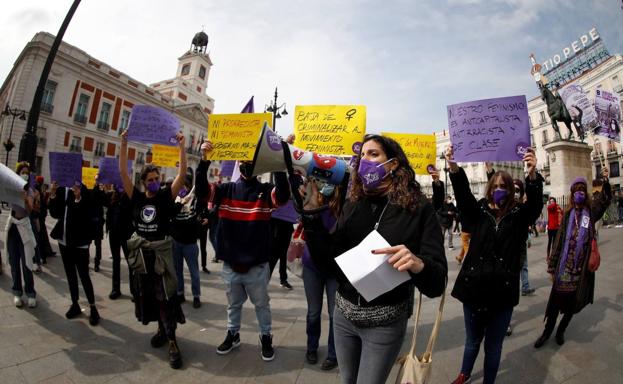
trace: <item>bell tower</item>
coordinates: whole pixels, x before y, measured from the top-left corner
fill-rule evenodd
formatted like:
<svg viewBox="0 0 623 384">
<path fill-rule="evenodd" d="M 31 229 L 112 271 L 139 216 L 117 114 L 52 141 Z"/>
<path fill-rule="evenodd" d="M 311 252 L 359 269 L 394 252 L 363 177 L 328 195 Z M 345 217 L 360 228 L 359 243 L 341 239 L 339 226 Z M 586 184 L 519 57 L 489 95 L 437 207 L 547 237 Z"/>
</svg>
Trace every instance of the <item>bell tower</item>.
<svg viewBox="0 0 623 384">
<path fill-rule="evenodd" d="M 192 40 L 190 48 L 187 52 L 178 59 L 177 77 L 189 83 L 195 89 L 202 94 L 207 87 L 210 70 L 213 64 L 207 52 L 208 35 L 202 31 L 195 34 Z"/>
</svg>

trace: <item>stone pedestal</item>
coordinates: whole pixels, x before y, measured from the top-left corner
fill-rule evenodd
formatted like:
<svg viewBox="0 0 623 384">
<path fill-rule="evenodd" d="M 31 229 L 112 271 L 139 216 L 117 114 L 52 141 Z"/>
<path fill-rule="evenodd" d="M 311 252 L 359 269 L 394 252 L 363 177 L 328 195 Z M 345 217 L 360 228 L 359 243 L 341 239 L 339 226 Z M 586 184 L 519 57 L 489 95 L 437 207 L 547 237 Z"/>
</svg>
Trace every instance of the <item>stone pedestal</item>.
<svg viewBox="0 0 623 384">
<path fill-rule="evenodd" d="M 569 195 L 569 188 L 570 184 L 576 177 L 580 176 L 585 177 L 588 183 L 589 192 L 590 191 L 592 179 L 592 170 L 591 153 L 592 149 L 588 144 L 572 141 L 558 140 L 543 146 L 549 155 L 550 163 L 550 186 L 551 196 L 558 198 Z"/>
</svg>

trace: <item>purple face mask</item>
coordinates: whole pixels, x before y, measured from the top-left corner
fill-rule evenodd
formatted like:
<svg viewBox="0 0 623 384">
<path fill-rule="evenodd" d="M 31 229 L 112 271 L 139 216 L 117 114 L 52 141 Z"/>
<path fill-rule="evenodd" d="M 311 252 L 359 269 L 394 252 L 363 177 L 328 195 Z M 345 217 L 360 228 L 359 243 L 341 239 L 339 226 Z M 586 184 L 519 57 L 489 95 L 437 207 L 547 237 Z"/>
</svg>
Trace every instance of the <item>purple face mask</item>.
<svg viewBox="0 0 623 384">
<path fill-rule="evenodd" d="M 577 204 L 583 204 L 586 198 L 586 194 L 582 191 L 575 191 L 573 195 L 574 201 Z"/>
<path fill-rule="evenodd" d="M 154 181 L 149 183 L 148 183 L 146 187 L 149 192 L 152 193 L 157 193 L 160 188 L 160 184 L 158 181 Z"/>
<path fill-rule="evenodd" d="M 493 200 L 495 204 L 499 207 L 503 205 L 504 205 L 505 202 L 508 195 L 508 191 L 504 189 L 497 189 L 493 191 Z"/>
<path fill-rule="evenodd" d="M 364 159 L 361 159 L 359 165 L 358 173 L 362 181 L 363 186 L 364 190 L 371 191 L 377 189 L 383 180 L 387 176 L 387 172 L 383 165 L 390 161 L 394 160 L 391 159 L 383 163 L 379 163 L 377 162 Z"/>
</svg>

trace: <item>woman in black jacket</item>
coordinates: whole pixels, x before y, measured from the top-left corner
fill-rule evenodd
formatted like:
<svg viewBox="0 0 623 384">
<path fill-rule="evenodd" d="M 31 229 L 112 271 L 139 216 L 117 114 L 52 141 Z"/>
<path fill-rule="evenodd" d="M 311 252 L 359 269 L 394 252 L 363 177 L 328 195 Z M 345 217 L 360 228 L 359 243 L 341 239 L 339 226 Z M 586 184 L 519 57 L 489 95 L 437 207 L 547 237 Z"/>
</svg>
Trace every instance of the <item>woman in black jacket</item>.
<svg viewBox="0 0 623 384">
<path fill-rule="evenodd" d="M 51 233 L 51 237 L 57 240 L 69 286 L 72 304 L 66 314 L 67 319 L 71 319 L 81 314 L 81 309 L 78 303 L 79 296 L 78 289 L 78 276 L 79 276 L 90 307 L 89 324 L 98 325 L 100 317 L 95 305 L 95 299 L 93 287 L 89 274 L 89 246 L 93 237 L 91 197 L 85 185 L 78 183 L 70 188 L 62 187 L 58 188 L 57 184 L 53 181 L 49 203 L 49 211 L 51 216 L 58 220 Z"/>
<path fill-rule="evenodd" d="M 121 296 L 120 285 L 120 270 L 121 250 L 127 263 L 128 261 L 129 252 L 127 246 L 127 241 L 131 236 L 134 231 L 132 216 L 131 203 L 122 186 L 112 186 L 112 190 L 105 195 L 104 204 L 107 208 L 106 215 L 106 231 L 108 232 L 109 244 L 113 261 L 112 274 L 112 289 L 109 295 L 110 300 L 115 300 Z M 133 272 L 131 268 L 128 268 L 129 274 L 129 285 L 133 300 L 135 295 L 135 291 L 133 281 Z"/>
<path fill-rule="evenodd" d="M 315 264 L 320 270 L 327 269 L 336 276 L 338 284 L 334 314 L 334 328 L 337 357 L 343 383 L 378 383 L 385 382 L 400 350 L 406 330 L 407 321 L 413 310 L 414 286 L 427 296 L 434 297 L 441 295 L 445 288 L 447 277 L 447 263 L 444 252 L 442 236 L 434 209 L 422 193 L 404 152 L 397 142 L 389 138 L 377 135 L 367 135 L 364 139 L 361 156 L 356 159 L 351 181 L 352 185 L 347 201 L 333 231 L 328 234 L 319 216 L 303 216 L 306 241 Z M 335 263 L 334 258 L 357 245 L 375 229 L 392 247 L 373 251 L 368 257 L 380 257 L 390 255 L 388 261 L 396 270 L 409 272 L 410 280 L 368 302 L 353 286 Z M 309 201 L 318 201 L 312 197 Z"/>
<path fill-rule="evenodd" d="M 450 171 L 450 178 L 453 186 L 458 208 L 471 231 L 471 242 L 451 294 L 463 303 L 466 337 L 462 367 L 459 375 L 453 384 L 469 383 L 472 370 L 483 339 L 485 343 L 484 384 L 494 383 L 498 370 L 504 337 L 512 315 L 513 307 L 517 305 L 519 300 L 519 282 L 521 266 L 521 250 L 524 246 L 529 224 L 534 222 L 541 211 L 543 204 L 542 197 L 543 179 L 536 171 L 536 157 L 531 149 L 523 158 L 528 168 L 528 175 L 525 180 L 525 185 L 527 200 L 523 204 L 514 199 L 515 189 L 512 178 L 507 172 L 497 171 L 488 182 L 484 198 L 477 202 L 470 189 L 468 179 L 463 169 L 459 167 L 453 158 L 453 151 L 451 146 L 445 155 Z"/>
</svg>

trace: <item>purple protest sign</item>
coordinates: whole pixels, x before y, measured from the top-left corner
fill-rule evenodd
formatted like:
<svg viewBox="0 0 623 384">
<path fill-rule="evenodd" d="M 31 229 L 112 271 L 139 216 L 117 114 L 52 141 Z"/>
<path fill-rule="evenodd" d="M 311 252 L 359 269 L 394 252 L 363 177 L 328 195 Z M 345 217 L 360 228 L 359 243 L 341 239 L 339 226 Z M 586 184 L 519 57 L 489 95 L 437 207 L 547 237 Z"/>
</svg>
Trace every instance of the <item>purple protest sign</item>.
<svg viewBox="0 0 623 384">
<path fill-rule="evenodd" d="M 278 208 L 272 212 L 271 217 L 292 223 L 297 223 L 298 221 L 299 215 L 296 211 L 293 203 L 291 199 L 287 204 Z"/>
<path fill-rule="evenodd" d="M 221 163 L 220 176 L 225 177 L 231 177 L 233 174 L 236 161 L 232 160 L 223 160 L 225 161 L 221 161 Z"/>
<path fill-rule="evenodd" d="M 530 132 L 529 119 L 526 99 L 524 95 L 508 97 L 473 101 L 451 105 L 447 107 L 450 138 L 453 146 L 455 160 L 462 162 L 500 161 L 520 161 L 530 145 Z"/>
<path fill-rule="evenodd" d="M 119 163 L 118 159 L 111 157 L 105 157 L 100 159 L 99 165 L 98 178 L 98 183 L 105 184 L 112 184 L 116 186 L 122 186 L 121 177 L 119 171 Z M 127 166 L 128 172 L 131 176 L 132 170 L 132 161 L 128 159 Z"/>
<path fill-rule="evenodd" d="M 71 187 L 77 182 L 82 182 L 82 154 L 77 153 L 49 152 L 49 165 L 51 181 L 56 181 L 59 186 L 67 187 Z"/>
<path fill-rule="evenodd" d="M 139 142 L 148 144 L 177 145 L 176 135 L 180 130 L 180 124 L 179 119 L 164 109 L 156 107 L 144 105 L 135 105 L 132 109 L 131 117 L 128 128 L 128 141 Z"/>
</svg>

